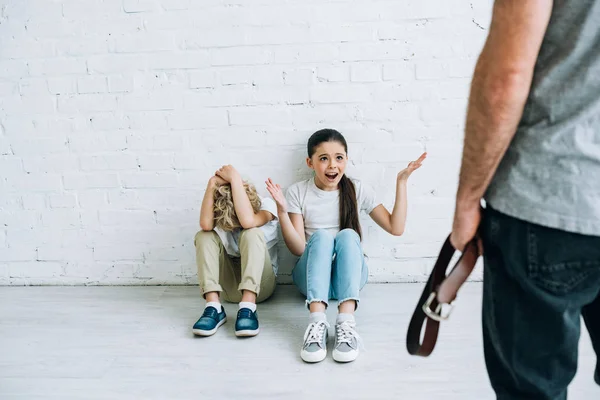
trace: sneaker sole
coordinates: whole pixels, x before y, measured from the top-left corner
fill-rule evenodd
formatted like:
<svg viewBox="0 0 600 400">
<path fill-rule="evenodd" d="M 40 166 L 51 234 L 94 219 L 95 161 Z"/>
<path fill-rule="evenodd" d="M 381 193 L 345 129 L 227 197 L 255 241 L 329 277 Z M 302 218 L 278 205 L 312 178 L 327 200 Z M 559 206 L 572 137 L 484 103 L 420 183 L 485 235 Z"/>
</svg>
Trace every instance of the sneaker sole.
<svg viewBox="0 0 600 400">
<path fill-rule="evenodd" d="M 358 351 L 344 352 L 340 352 L 335 350 L 332 352 L 332 356 L 335 361 L 341 363 L 345 363 L 355 361 L 358 356 Z"/>
<path fill-rule="evenodd" d="M 220 326 L 222 326 L 227 320 L 227 318 L 225 318 L 219 322 L 214 329 L 213 329 L 209 331 L 196 329 L 192 329 L 193 334 L 197 336 L 201 336 L 205 337 L 214 335 Z"/>
<path fill-rule="evenodd" d="M 324 351 L 310 352 L 301 351 L 301 356 L 302 360 L 308 363 L 317 363 L 322 361 L 326 358 L 327 352 L 323 350 Z"/>
<path fill-rule="evenodd" d="M 245 330 L 235 331 L 235 335 L 238 337 L 251 337 L 255 336 L 259 334 L 260 329 L 259 328 L 255 330 Z"/>
</svg>

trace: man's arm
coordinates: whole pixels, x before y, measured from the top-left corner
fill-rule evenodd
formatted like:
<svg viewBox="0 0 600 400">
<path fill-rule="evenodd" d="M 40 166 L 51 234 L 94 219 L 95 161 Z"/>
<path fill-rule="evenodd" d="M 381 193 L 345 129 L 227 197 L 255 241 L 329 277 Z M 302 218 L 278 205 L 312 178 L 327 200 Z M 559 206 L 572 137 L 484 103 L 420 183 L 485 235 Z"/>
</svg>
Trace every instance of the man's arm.
<svg viewBox="0 0 600 400">
<path fill-rule="evenodd" d="M 493 16 L 489 34 L 476 66 L 471 88 L 467 116 L 465 138 L 452 237 L 452 244 L 461 251 L 474 236 L 480 221 L 480 201 L 492 178 L 517 129 L 530 88 L 536 61 L 550 18 L 553 4 L 553 0 L 495 0 Z"/>
</svg>

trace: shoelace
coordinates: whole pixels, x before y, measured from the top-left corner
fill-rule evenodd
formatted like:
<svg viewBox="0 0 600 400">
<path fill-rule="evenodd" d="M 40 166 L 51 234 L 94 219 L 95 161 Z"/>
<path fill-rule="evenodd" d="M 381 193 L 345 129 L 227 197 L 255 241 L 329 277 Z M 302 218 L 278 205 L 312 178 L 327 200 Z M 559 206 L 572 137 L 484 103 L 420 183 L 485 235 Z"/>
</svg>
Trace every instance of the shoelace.
<svg viewBox="0 0 600 400">
<path fill-rule="evenodd" d="M 214 307 L 210 306 L 211 307 L 206 307 L 203 313 L 201 318 L 205 318 L 206 317 L 214 319 L 216 319 L 218 318 L 218 314 L 219 312 Z"/>
<path fill-rule="evenodd" d="M 331 325 L 326 321 L 320 321 L 309 324 L 304 337 L 305 348 L 312 343 L 316 343 L 321 345 L 325 331 Z"/>
<path fill-rule="evenodd" d="M 244 307 L 244 308 L 239 309 L 237 316 L 237 318 L 252 318 L 252 314 L 253 312 L 249 309 Z"/>
<path fill-rule="evenodd" d="M 336 329 L 337 345 L 343 343 L 347 343 L 350 347 L 355 348 L 352 342 L 354 338 L 356 341 L 356 345 L 362 348 L 362 340 L 358 333 L 356 332 L 355 327 L 355 323 L 350 321 L 345 321 L 336 325 Z"/>
</svg>

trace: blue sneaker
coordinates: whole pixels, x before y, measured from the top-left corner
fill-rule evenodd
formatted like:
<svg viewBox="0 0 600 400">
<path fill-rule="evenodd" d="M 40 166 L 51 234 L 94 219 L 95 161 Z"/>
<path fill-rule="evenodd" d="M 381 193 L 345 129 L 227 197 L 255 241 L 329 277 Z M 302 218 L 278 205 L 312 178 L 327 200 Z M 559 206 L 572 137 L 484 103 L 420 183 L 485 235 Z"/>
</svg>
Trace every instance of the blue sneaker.
<svg viewBox="0 0 600 400">
<path fill-rule="evenodd" d="M 247 337 L 256 336 L 259 332 L 259 323 L 257 317 L 257 313 L 252 311 L 247 308 L 241 308 L 238 312 L 235 327 L 235 332 L 236 336 L 241 337 Z"/>
<path fill-rule="evenodd" d="M 194 325 L 192 330 L 195 335 L 202 336 L 210 336 L 216 333 L 217 329 L 226 322 L 226 314 L 223 307 L 221 305 L 221 313 L 214 307 L 210 306 L 205 308 L 203 314 L 200 318 Z"/>
</svg>

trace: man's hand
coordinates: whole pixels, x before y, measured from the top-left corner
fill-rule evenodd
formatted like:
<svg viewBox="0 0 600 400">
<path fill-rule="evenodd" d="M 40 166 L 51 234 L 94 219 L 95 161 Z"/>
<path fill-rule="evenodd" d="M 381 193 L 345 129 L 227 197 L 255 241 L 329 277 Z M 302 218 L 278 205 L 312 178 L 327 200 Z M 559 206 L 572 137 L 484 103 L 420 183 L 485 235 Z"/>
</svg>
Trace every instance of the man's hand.
<svg viewBox="0 0 600 400">
<path fill-rule="evenodd" d="M 461 203 L 457 203 L 450 240 L 454 248 L 462 252 L 470 241 L 477 236 L 478 230 L 482 217 L 482 210 L 479 203 L 468 204 Z M 478 238 L 478 243 L 479 255 L 483 254 L 483 249 Z"/>
</svg>

